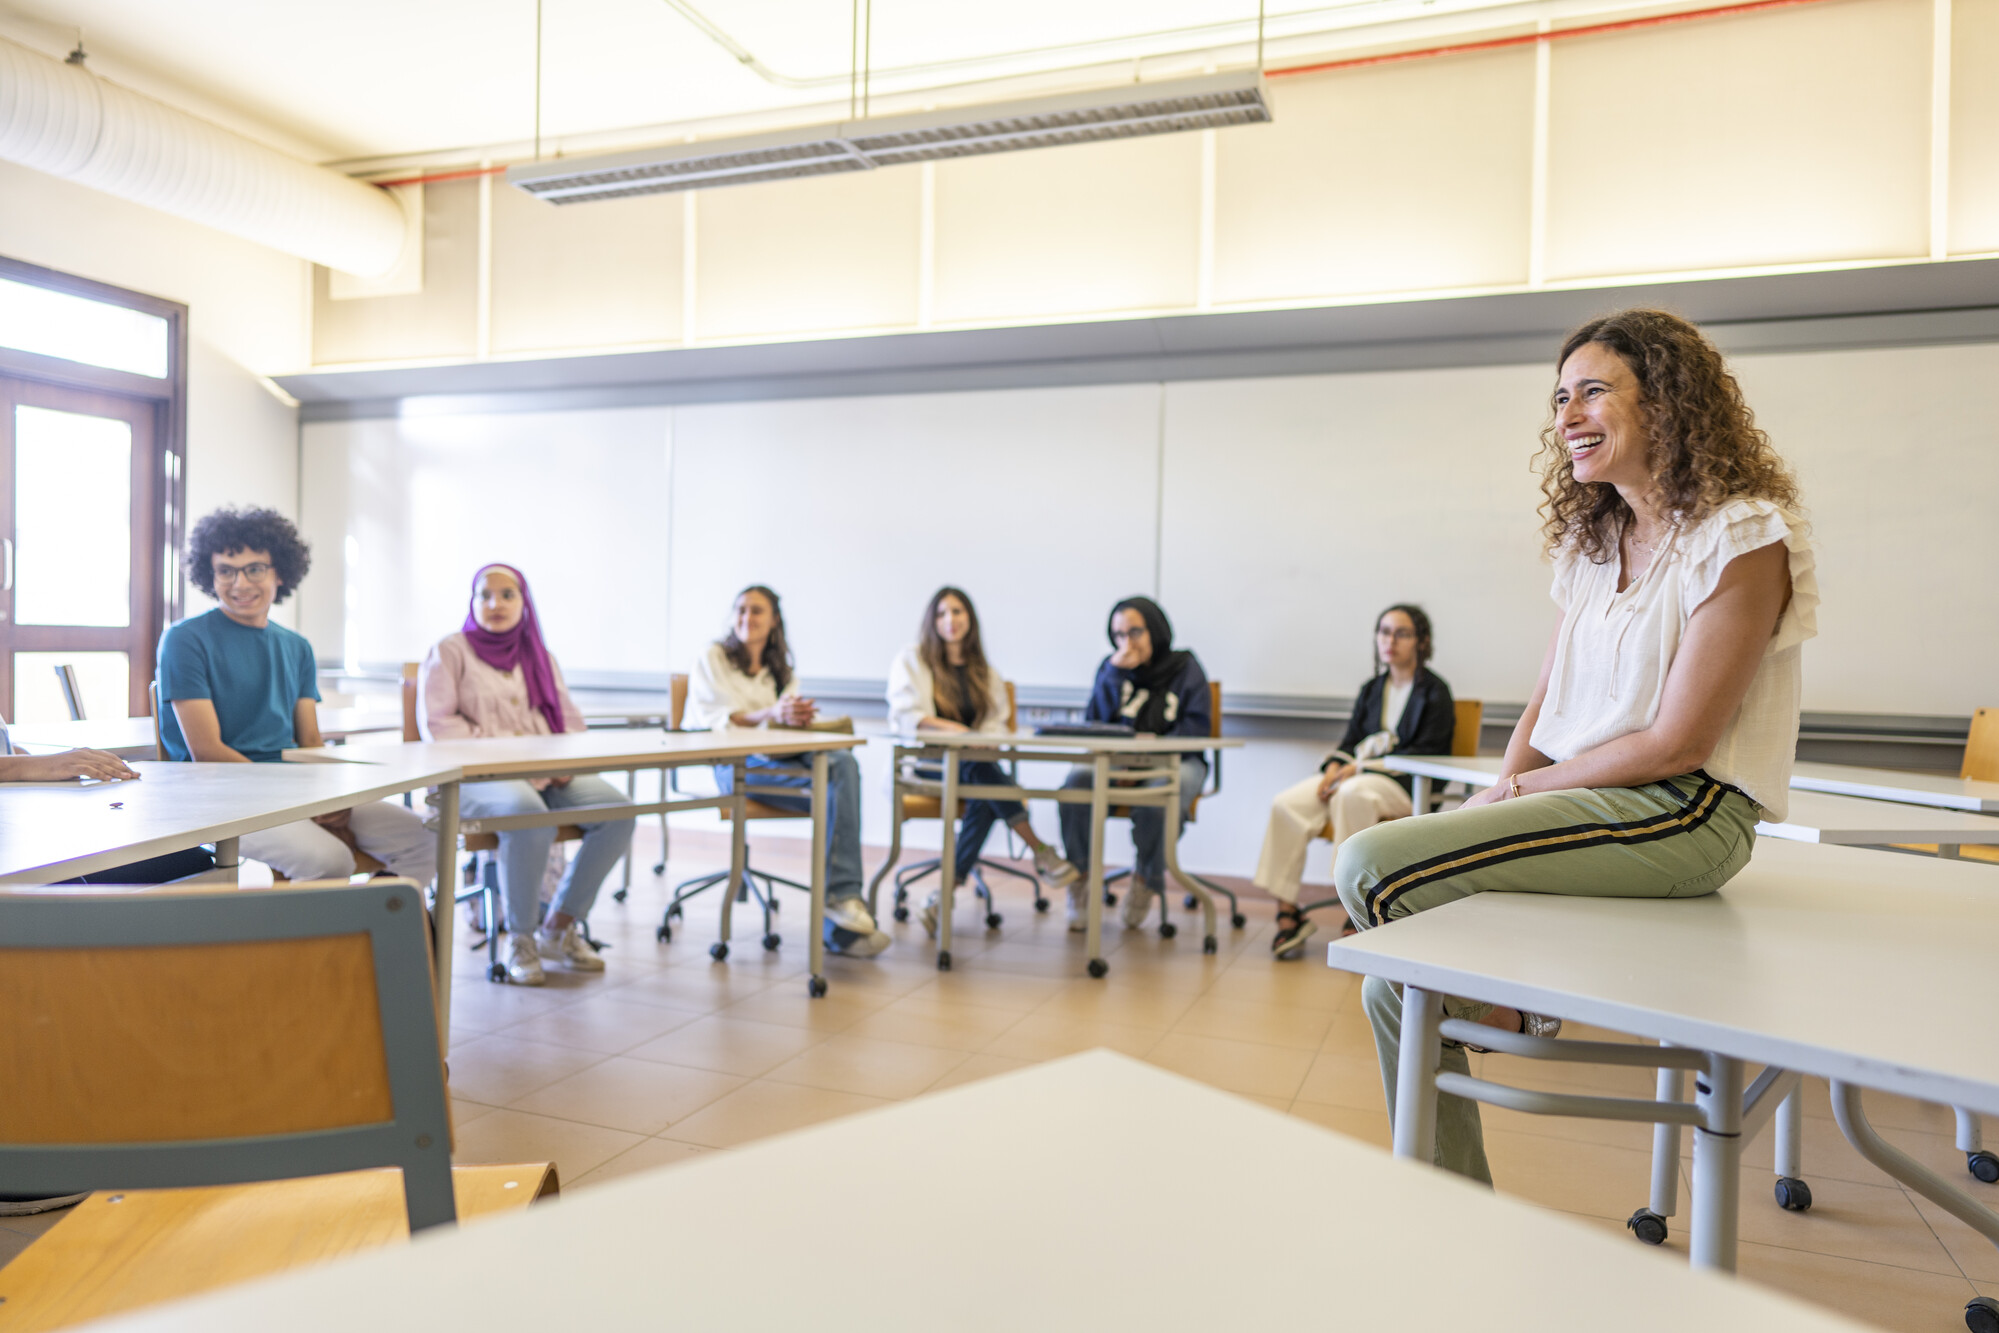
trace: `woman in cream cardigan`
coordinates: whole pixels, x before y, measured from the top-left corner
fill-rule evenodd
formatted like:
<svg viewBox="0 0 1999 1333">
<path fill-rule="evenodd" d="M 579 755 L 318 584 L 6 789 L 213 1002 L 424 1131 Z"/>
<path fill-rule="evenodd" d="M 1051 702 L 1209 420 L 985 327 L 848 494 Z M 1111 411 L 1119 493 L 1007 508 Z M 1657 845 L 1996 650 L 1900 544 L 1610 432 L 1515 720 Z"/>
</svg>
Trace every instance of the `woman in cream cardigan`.
<svg viewBox="0 0 1999 1333">
<path fill-rule="evenodd" d="M 927 731 L 1003 733 L 1008 727 L 1005 682 L 986 660 L 977 614 L 967 593 L 946 585 L 930 599 L 919 628 L 919 642 L 902 650 L 890 666 L 887 695 L 891 726 L 899 735 Z M 959 882 L 970 876 L 994 823 L 1004 821 L 1030 849 L 1039 875 L 1051 888 L 1065 888 L 1078 879 L 1076 869 L 1033 832 L 1025 806 L 1018 801 L 976 799 L 965 802 L 953 861 Z M 974 785 L 1012 785 L 1012 779 L 993 761 L 961 761 L 959 781 Z M 933 890 L 920 915 L 927 932 L 935 936 L 938 896 Z"/>
</svg>

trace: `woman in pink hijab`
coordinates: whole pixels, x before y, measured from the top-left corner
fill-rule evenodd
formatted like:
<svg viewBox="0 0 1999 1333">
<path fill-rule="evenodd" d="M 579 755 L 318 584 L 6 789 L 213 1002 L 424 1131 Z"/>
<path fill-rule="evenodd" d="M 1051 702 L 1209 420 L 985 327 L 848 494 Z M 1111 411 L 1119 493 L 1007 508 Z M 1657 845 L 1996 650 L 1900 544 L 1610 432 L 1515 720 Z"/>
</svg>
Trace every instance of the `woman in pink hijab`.
<svg viewBox="0 0 1999 1333">
<path fill-rule="evenodd" d="M 461 629 L 432 646 L 419 671 L 420 733 L 426 741 L 582 731 L 585 723 L 543 641 L 526 578 L 512 566 L 491 563 L 474 574 L 471 608 Z M 586 918 L 606 875 L 630 847 L 635 821 L 629 817 L 580 824 L 586 832 L 543 921 L 539 921 L 539 891 L 555 834 L 553 826 L 500 832 L 498 860 L 509 931 L 508 978 L 517 985 L 544 985 L 544 958 L 581 972 L 602 972 L 605 963 L 576 925 Z M 625 796 L 600 777 L 584 776 L 464 784 L 460 797 L 463 817 L 499 817 L 584 806 L 629 805 Z"/>
</svg>

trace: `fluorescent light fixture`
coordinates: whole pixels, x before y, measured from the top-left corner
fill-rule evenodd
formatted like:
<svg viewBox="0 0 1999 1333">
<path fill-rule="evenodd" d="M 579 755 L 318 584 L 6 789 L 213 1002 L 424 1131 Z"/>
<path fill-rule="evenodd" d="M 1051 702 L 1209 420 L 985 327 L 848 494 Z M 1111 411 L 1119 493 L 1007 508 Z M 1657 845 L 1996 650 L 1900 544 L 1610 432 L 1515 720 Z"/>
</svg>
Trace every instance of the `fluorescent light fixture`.
<svg viewBox="0 0 1999 1333">
<path fill-rule="evenodd" d="M 549 160 L 508 168 L 509 184 L 558 204 L 865 170 L 908 163 L 1271 121 L 1261 73 L 1249 71 L 1110 88 L 1031 100 L 989 104 L 583 158 Z"/>
</svg>

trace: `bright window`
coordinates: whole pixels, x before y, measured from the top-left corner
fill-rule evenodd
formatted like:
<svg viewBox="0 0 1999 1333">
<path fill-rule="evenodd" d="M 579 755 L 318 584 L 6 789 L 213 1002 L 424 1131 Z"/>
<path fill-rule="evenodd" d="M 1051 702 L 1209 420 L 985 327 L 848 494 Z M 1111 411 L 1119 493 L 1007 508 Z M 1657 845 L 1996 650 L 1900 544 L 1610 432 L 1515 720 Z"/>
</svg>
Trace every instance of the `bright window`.
<svg viewBox="0 0 1999 1333">
<path fill-rule="evenodd" d="M 0 346 L 164 380 L 169 372 L 169 324 L 163 317 L 63 292 L 0 278 Z"/>
</svg>

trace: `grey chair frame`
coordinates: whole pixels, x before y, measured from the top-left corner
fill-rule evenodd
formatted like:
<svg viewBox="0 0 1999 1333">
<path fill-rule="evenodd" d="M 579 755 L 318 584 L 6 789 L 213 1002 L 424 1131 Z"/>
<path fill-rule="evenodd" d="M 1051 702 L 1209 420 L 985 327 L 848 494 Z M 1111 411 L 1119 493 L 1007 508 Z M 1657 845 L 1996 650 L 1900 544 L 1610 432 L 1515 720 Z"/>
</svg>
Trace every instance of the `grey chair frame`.
<svg viewBox="0 0 1999 1333">
<path fill-rule="evenodd" d="M 128 1144 L 0 1145 L 0 1177 L 13 1192 L 59 1195 L 95 1188 L 170 1188 L 243 1183 L 393 1166 L 401 1169 L 410 1232 L 456 1221 L 450 1158 L 450 1124 L 430 975 L 423 892 L 407 881 L 378 881 L 362 886 L 228 894 L 0 895 L 0 937 L 13 949 L 102 948 L 276 941 L 367 933 L 370 942 L 394 1118 L 377 1124 L 262 1136 Z"/>
</svg>

